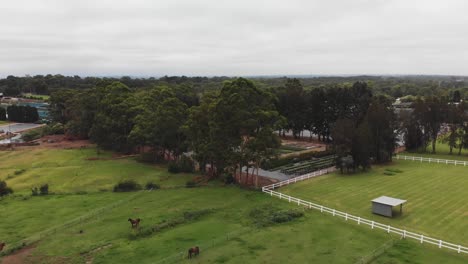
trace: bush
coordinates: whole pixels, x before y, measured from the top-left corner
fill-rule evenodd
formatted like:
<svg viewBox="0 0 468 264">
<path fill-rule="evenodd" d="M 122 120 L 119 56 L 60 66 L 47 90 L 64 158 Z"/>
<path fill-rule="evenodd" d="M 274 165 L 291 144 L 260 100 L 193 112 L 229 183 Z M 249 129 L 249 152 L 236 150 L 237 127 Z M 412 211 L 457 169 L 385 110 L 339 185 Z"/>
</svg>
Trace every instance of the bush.
<svg viewBox="0 0 468 264">
<path fill-rule="evenodd" d="M 50 124 L 44 127 L 42 131 L 42 134 L 45 135 L 49 135 L 64 134 L 65 131 L 64 126 L 63 124 L 59 123 L 53 123 L 55 124 Z"/>
<path fill-rule="evenodd" d="M 192 160 L 188 157 L 183 155 L 178 162 L 179 170 L 181 172 L 188 173 L 192 173 L 194 170 L 194 164 Z"/>
<path fill-rule="evenodd" d="M 179 173 L 180 171 L 179 172 L 179 167 L 177 163 L 173 162 L 170 162 L 168 166 L 168 172 L 173 173 Z"/>
<path fill-rule="evenodd" d="M 6 185 L 8 184 L 4 181 L 0 181 L 0 197 L 2 197 L 13 193 L 13 190 Z"/>
<path fill-rule="evenodd" d="M 171 173 L 178 173 L 182 172 L 187 173 L 192 173 L 194 170 L 194 166 L 193 162 L 189 157 L 183 156 L 177 161 L 171 161 L 168 166 L 168 171 Z"/>
<path fill-rule="evenodd" d="M 49 188 L 48 184 L 43 184 L 45 185 L 40 186 L 39 191 L 40 189 L 40 195 L 48 195 L 49 193 Z"/>
<path fill-rule="evenodd" d="M 192 180 L 186 182 L 186 188 L 192 188 L 197 187 L 197 183 L 194 181 L 190 181 Z"/>
<path fill-rule="evenodd" d="M 25 169 L 19 169 L 21 170 L 16 170 L 14 173 L 14 175 L 19 175 L 25 172 L 27 170 Z"/>
<path fill-rule="evenodd" d="M 154 189 L 152 190 L 160 189 L 160 185 L 156 184 L 152 182 L 148 182 L 145 186 L 146 191 L 147 190 L 149 190 Z"/>
<path fill-rule="evenodd" d="M 222 179 L 225 184 L 231 184 L 235 183 L 235 180 L 232 174 L 228 173 L 224 173 L 222 176 Z"/>
<path fill-rule="evenodd" d="M 38 196 L 39 194 L 39 189 L 36 187 L 35 187 L 31 189 L 32 193 L 32 196 Z"/>
<path fill-rule="evenodd" d="M 261 206 L 263 207 L 258 207 L 251 210 L 249 214 L 255 225 L 259 227 L 265 227 L 277 223 L 283 223 L 291 221 L 304 215 L 304 213 L 298 210 L 293 209 L 287 210 L 279 210 L 275 207 L 269 206 Z"/>
<path fill-rule="evenodd" d="M 125 180 L 127 181 L 123 181 L 114 186 L 113 192 L 127 192 L 141 190 L 141 186 L 133 180 Z"/>
<path fill-rule="evenodd" d="M 25 141 L 28 142 L 35 140 L 41 137 L 42 135 L 41 131 L 40 131 L 36 129 L 35 130 L 31 130 L 24 133 L 21 138 Z"/>
</svg>

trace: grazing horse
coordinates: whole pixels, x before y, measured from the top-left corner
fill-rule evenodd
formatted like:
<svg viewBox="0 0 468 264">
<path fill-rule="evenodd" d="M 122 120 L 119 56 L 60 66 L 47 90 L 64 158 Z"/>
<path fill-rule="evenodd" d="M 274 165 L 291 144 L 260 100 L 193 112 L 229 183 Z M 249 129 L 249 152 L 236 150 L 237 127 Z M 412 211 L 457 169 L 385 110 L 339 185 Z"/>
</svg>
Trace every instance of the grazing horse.
<svg viewBox="0 0 468 264">
<path fill-rule="evenodd" d="M 198 256 L 200 252 L 199 247 L 197 246 L 195 247 L 193 247 L 188 250 L 188 258 L 191 259 L 193 254 L 193 256 Z"/>
<path fill-rule="evenodd" d="M 1 243 L 0 244 L 0 253 L 2 251 L 6 244 L 3 242 Z"/>
<path fill-rule="evenodd" d="M 139 224 L 141 220 L 142 219 L 138 218 L 134 220 L 130 218 L 128 220 L 131 224 L 133 229 L 134 228 L 138 228 Z"/>
</svg>

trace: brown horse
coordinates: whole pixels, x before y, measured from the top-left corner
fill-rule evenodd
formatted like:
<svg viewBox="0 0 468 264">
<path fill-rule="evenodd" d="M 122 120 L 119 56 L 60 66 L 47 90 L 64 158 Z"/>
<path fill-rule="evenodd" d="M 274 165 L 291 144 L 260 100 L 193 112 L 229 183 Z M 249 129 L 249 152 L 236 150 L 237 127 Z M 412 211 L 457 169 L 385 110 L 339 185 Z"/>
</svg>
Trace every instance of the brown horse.
<svg viewBox="0 0 468 264">
<path fill-rule="evenodd" d="M 139 224 L 141 220 L 142 219 L 138 218 L 134 220 L 130 218 L 128 220 L 131 224 L 133 229 L 134 228 L 138 228 Z"/>
<path fill-rule="evenodd" d="M 3 250 L 6 244 L 3 242 L 1 243 L 0 244 L 0 252 Z"/>
<path fill-rule="evenodd" d="M 188 258 L 191 259 L 193 254 L 193 256 L 198 256 L 200 252 L 199 247 L 197 246 L 195 247 L 193 247 L 188 250 Z"/>
</svg>

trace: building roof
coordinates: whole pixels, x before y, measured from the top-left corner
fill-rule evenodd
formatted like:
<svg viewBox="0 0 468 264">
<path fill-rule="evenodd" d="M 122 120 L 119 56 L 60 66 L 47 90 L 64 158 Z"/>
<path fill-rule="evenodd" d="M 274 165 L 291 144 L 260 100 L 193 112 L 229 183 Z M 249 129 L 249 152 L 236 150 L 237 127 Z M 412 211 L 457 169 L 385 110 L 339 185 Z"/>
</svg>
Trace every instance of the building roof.
<svg viewBox="0 0 468 264">
<path fill-rule="evenodd" d="M 396 206 L 404 203 L 408 201 L 407 200 L 403 200 L 386 196 L 381 196 L 371 201 L 376 203 L 383 204 L 392 206 Z"/>
</svg>

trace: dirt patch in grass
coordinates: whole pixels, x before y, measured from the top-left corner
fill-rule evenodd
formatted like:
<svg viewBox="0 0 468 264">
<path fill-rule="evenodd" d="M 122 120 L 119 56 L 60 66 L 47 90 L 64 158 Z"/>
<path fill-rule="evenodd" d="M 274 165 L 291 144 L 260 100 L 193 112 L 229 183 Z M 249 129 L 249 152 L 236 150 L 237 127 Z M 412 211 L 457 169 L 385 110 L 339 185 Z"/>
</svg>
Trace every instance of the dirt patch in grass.
<svg viewBox="0 0 468 264">
<path fill-rule="evenodd" d="M 37 146 L 31 146 L 17 147 L 20 149 L 25 148 L 29 148 L 33 147 L 35 148 L 58 149 L 74 149 L 85 148 L 93 146 L 93 145 L 89 140 L 68 138 L 67 136 L 63 135 L 49 135 L 41 138 L 36 141 L 40 144 Z"/>
<path fill-rule="evenodd" d="M 4 264 L 20 264 L 24 263 L 29 262 L 31 257 L 32 253 L 36 246 L 34 245 L 30 245 L 19 250 L 14 252 L 14 253 L 3 257 L 1 263 Z"/>
</svg>

